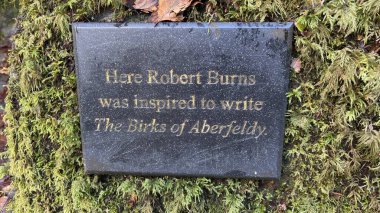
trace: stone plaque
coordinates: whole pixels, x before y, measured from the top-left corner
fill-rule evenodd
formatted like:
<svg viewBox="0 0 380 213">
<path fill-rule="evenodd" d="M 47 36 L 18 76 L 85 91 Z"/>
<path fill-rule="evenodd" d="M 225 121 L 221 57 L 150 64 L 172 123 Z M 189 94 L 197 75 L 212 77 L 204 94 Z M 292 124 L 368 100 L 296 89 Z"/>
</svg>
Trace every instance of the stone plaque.
<svg viewBox="0 0 380 213">
<path fill-rule="evenodd" d="M 278 179 L 281 173 L 281 165 L 285 123 L 286 99 L 289 77 L 292 39 L 292 23 L 127 23 L 123 24 L 107 23 L 74 23 L 73 28 L 82 141 L 85 170 L 88 174 L 98 173 L 102 174 L 119 173 L 150 176 L 232 177 L 243 178 Z"/>
</svg>

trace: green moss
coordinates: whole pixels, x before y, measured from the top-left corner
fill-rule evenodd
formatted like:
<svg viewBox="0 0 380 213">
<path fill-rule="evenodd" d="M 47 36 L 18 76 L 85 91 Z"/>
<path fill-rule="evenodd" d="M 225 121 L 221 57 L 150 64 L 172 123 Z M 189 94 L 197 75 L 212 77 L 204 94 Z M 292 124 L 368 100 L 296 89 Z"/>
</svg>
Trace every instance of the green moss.
<svg viewBox="0 0 380 213">
<path fill-rule="evenodd" d="M 136 12 L 127 10 L 116 0 L 40 0 L 30 1 L 24 0 L 20 2 L 19 33 L 15 38 L 15 47 L 10 54 L 11 74 L 6 110 L 9 164 L 9 172 L 13 177 L 13 185 L 17 191 L 11 207 L 14 212 L 165 212 L 251 212 L 284 211 L 285 207 L 290 212 L 380 212 L 380 58 L 374 47 L 380 35 L 380 0 L 359 1 L 349 0 L 314 1 L 288 0 L 243 0 L 221 1 L 211 0 L 186 11 L 188 21 L 295 21 L 296 25 L 294 56 L 303 61 L 300 73 L 292 71 L 291 84 L 288 95 L 289 105 L 288 109 L 282 180 L 277 185 L 264 181 L 242 180 L 222 180 L 202 178 L 155 178 L 107 175 L 83 175 L 78 109 L 70 27 L 70 23 L 76 21 L 93 21 L 102 10 L 113 10 L 113 20 L 122 21 L 125 17 L 135 19 Z"/>
</svg>

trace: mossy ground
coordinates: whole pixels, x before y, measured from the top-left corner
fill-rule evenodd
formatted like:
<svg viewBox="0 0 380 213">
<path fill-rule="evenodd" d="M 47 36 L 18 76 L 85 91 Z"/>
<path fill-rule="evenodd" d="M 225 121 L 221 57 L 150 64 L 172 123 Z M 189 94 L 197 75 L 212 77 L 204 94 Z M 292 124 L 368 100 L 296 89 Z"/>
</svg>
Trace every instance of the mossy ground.
<svg viewBox="0 0 380 213">
<path fill-rule="evenodd" d="M 380 59 L 378 50 L 380 31 L 380 0 L 332 0 L 328 1 L 302 0 L 228 0 L 222 1 L 210 0 L 186 11 L 187 21 L 295 21 L 297 26 L 294 38 L 294 57 L 302 60 L 302 69 L 298 72 L 292 71 L 290 88 L 288 94 L 288 105 L 282 179 L 276 186 L 270 182 L 254 180 L 226 180 L 202 178 L 161 178 L 106 175 L 84 175 L 82 160 L 78 108 L 72 46 L 71 22 L 80 21 L 91 22 L 104 10 L 112 11 L 112 21 L 119 21 L 142 15 L 124 7 L 116 0 L 20 0 L 19 33 L 14 37 L 15 45 L 10 57 L 11 75 L 6 109 L 9 166 L 9 172 L 13 177 L 13 185 L 17 191 L 11 206 L 14 212 L 172 212 L 261 212 L 272 211 L 305 212 L 380 212 Z"/>
</svg>

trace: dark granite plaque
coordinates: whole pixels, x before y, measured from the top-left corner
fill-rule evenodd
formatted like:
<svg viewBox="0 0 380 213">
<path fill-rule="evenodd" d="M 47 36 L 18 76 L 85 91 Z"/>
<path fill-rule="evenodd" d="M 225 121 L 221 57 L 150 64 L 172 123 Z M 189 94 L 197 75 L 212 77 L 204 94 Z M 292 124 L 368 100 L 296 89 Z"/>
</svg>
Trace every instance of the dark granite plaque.
<svg viewBox="0 0 380 213">
<path fill-rule="evenodd" d="M 102 23 L 74 23 L 73 28 L 78 87 L 83 154 L 86 173 L 120 173 L 138 175 L 150 175 L 226 177 L 276 179 L 280 178 L 286 104 L 286 93 L 288 88 L 292 34 L 292 23 L 163 23 L 157 25 L 149 23 L 128 23 L 124 24 Z"/>
</svg>

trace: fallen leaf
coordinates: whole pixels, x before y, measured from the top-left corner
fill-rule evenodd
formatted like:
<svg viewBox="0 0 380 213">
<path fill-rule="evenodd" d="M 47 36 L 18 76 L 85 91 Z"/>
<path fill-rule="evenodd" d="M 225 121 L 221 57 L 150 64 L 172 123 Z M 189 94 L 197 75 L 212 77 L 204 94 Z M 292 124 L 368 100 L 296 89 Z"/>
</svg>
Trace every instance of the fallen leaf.
<svg viewBox="0 0 380 213">
<path fill-rule="evenodd" d="M 2 67 L 1 68 L 2 64 L 0 64 L 0 74 L 4 74 L 8 75 L 9 73 L 9 71 L 7 67 Z M 7 64 L 4 64 L 4 66 L 7 66 Z"/>
<path fill-rule="evenodd" d="M 376 53 L 380 51 L 380 39 L 379 39 L 370 45 L 365 46 L 365 48 L 368 52 L 376 54 L 374 53 Z"/>
<path fill-rule="evenodd" d="M 342 194 L 338 192 L 331 192 L 332 195 L 338 198 L 342 196 L 344 194 Z"/>
<path fill-rule="evenodd" d="M 3 210 L 4 210 L 4 208 L 8 202 L 8 197 L 7 196 L 3 196 L 1 197 L 0 198 L 0 209 Z"/>
<path fill-rule="evenodd" d="M 6 146 L 7 140 L 5 135 L 4 134 L 0 134 L 0 152 L 2 152 L 6 150 Z M 0 182 L 0 188 L 1 186 L 1 180 Z"/>
<path fill-rule="evenodd" d="M 302 63 L 300 59 L 298 58 L 294 58 L 296 59 L 293 59 L 291 66 L 297 74 L 298 73 L 299 73 L 301 69 L 302 65 Z"/>
<path fill-rule="evenodd" d="M 0 180 L 0 190 L 3 191 L 4 191 L 3 189 L 11 184 L 11 179 L 9 175 L 7 175 L 1 179 Z"/>
<path fill-rule="evenodd" d="M 142 10 L 142 11 L 147 13 L 157 11 L 158 0 L 123 0 L 122 3 L 127 6 L 132 8 Z"/>
<path fill-rule="evenodd" d="M 203 3 L 199 1 L 196 1 L 192 3 L 191 6 L 193 6 L 193 7 L 199 4 L 203 5 Z"/>
<path fill-rule="evenodd" d="M 138 196 L 136 194 L 132 194 L 130 200 L 127 202 L 132 206 L 134 206 L 136 203 L 138 199 Z"/>
<path fill-rule="evenodd" d="M 287 209 L 286 204 L 284 203 L 282 203 L 278 205 L 279 212 L 280 211 L 286 211 Z"/>
<path fill-rule="evenodd" d="M 182 21 L 184 18 L 180 13 L 187 9 L 191 4 L 193 0 L 159 0 L 158 6 L 158 10 L 153 13 L 149 19 L 150 22 L 154 22 L 155 23 L 163 21 Z"/>
<path fill-rule="evenodd" d="M 8 88 L 6 87 L 0 87 L 0 102 L 4 100 L 7 94 Z"/>
</svg>

